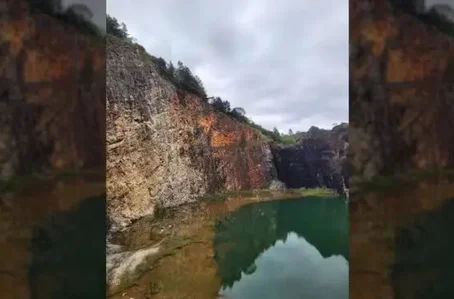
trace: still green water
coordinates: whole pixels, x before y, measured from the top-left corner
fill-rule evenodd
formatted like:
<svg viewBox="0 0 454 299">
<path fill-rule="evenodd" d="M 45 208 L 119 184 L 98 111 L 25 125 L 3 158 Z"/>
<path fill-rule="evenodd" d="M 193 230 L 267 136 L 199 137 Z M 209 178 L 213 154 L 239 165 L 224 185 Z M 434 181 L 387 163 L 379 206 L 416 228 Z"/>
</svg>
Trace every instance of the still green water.
<svg viewBox="0 0 454 299">
<path fill-rule="evenodd" d="M 349 249 L 348 204 L 340 198 L 306 198 L 257 203 L 244 206 L 223 216 L 215 225 L 215 236 L 213 242 L 214 256 L 217 266 L 217 273 L 221 278 L 222 286 L 218 294 L 226 298 L 289 298 L 316 298 L 337 299 L 348 298 Z"/>
<path fill-rule="evenodd" d="M 105 174 L 83 175 L 75 177 L 32 179 L 21 187 L 7 194 L 0 194 L 0 298 L 47 299 L 94 299 L 106 297 L 105 282 L 106 218 Z"/>
</svg>

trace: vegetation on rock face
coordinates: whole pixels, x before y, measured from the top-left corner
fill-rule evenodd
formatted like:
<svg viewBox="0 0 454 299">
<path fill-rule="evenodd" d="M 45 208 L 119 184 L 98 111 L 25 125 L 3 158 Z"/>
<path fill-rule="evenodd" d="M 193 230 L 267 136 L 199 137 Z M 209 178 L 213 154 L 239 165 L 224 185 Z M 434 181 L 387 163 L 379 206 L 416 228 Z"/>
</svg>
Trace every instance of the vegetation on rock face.
<svg viewBox="0 0 454 299">
<path fill-rule="evenodd" d="M 114 17 L 107 15 L 106 28 L 106 33 L 133 44 L 140 48 L 145 57 L 153 63 L 157 68 L 161 76 L 169 80 L 178 87 L 189 92 L 193 93 L 209 103 L 216 111 L 226 114 L 242 123 L 259 131 L 262 135 L 278 144 L 285 145 L 292 145 L 300 142 L 305 133 L 298 131 L 294 133 L 290 128 L 288 134 L 280 133 L 276 127 L 271 131 L 255 123 L 246 116 L 246 111 L 240 107 L 231 107 L 231 103 L 227 100 L 225 100 L 218 96 L 208 97 L 205 88 L 201 79 L 191 71 L 189 67 L 178 61 L 176 67 L 172 61 L 167 62 L 161 57 L 156 57 L 148 53 L 145 48 L 136 42 L 134 38 L 129 35 L 127 27 L 125 23 L 119 21 Z"/>
<path fill-rule="evenodd" d="M 238 197 L 243 199 L 247 199 L 260 198 L 263 200 L 265 198 L 269 199 L 284 198 L 315 197 L 340 197 L 338 193 L 331 189 L 319 187 L 313 188 L 309 188 L 287 189 L 283 183 L 280 183 L 283 185 L 276 189 L 273 185 L 267 189 L 251 190 L 229 191 L 225 191 L 213 193 L 208 193 L 200 197 L 198 201 L 205 202 L 220 202 L 228 200 L 229 198 L 233 198 Z M 161 213 L 165 214 L 167 209 L 163 209 Z"/>
<path fill-rule="evenodd" d="M 74 4 L 65 9 L 62 4 L 62 0 L 26 0 L 32 13 L 43 13 L 52 17 L 65 24 L 73 27 L 79 31 L 83 33 L 92 35 L 97 36 L 103 36 L 103 34 L 99 28 L 93 23 L 90 20 L 92 13 L 88 7 L 82 4 Z"/>
<path fill-rule="evenodd" d="M 433 26 L 440 31 L 452 36 L 454 36 L 454 23 L 446 17 L 441 14 L 437 8 L 440 8 L 440 5 L 436 5 L 427 10 L 425 9 L 424 1 L 418 0 L 409 1 L 407 0 L 392 0 L 391 2 L 396 10 L 405 12 L 413 15 L 425 23 Z M 454 14 L 454 10 L 450 6 L 446 4 L 441 6 L 444 10 L 448 10 Z"/>
<path fill-rule="evenodd" d="M 111 35 L 134 44 L 139 47 L 146 58 L 155 64 L 161 76 L 165 77 L 178 87 L 195 94 L 201 97 L 202 99 L 207 100 L 207 95 L 202 80 L 190 70 L 190 68 L 185 65 L 180 61 L 177 62 L 177 66 L 175 67 L 171 60 L 168 64 L 162 57 L 156 57 L 148 53 L 143 46 L 139 45 L 129 34 L 125 23 L 121 23 L 114 17 L 107 15 L 106 26 L 106 30 L 107 34 Z"/>
<path fill-rule="evenodd" d="M 236 107 L 232 108 L 230 102 L 219 97 L 208 97 L 202 81 L 198 76 L 193 74 L 189 67 L 178 61 L 176 67 L 171 60 L 168 64 L 162 57 L 156 57 L 148 53 L 143 46 L 139 45 L 129 34 L 125 23 L 121 23 L 114 17 L 107 15 L 106 28 L 106 32 L 110 35 L 134 44 L 141 49 L 144 56 L 152 62 L 157 68 L 161 76 L 169 80 L 178 87 L 189 92 L 196 94 L 209 103 L 215 110 L 225 114 L 259 131 L 261 134 L 279 144 L 295 144 L 301 134 L 300 132 L 289 134 L 290 135 L 280 134 L 276 129 L 272 132 L 255 123 L 246 116 L 246 111 L 240 107 Z"/>
<path fill-rule="evenodd" d="M 117 37 L 122 39 L 126 39 L 130 36 L 129 35 L 127 31 L 127 27 L 125 23 L 120 24 L 116 18 L 112 17 L 109 15 L 107 15 L 106 22 L 106 33 Z"/>
</svg>

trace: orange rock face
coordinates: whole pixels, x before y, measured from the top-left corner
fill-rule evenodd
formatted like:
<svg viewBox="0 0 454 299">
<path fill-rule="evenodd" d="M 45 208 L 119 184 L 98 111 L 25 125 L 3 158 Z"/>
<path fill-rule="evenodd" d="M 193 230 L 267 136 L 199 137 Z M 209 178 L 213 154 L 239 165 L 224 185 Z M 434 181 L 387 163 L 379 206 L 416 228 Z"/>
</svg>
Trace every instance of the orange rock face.
<svg viewBox="0 0 454 299">
<path fill-rule="evenodd" d="M 198 127 L 202 127 L 204 133 L 209 141 L 209 146 L 217 165 L 217 174 L 224 183 L 218 187 L 222 189 L 231 190 L 254 189 L 266 188 L 272 178 L 273 166 L 270 148 L 267 140 L 263 137 L 259 135 L 258 131 L 245 125 L 225 114 L 213 110 L 210 106 L 201 99 L 189 94 L 185 94 L 182 101 L 174 102 L 173 109 L 177 115 L 175 118 L 184 120 L 183 122 L 190 126 Z M 190 109 L 184 109 L 184 107 L 190 107 Z"/>
<path fill-rule="evenodd" d="M 30 14 L 22 1 L 7 1 L 5 8 L 9 21 L 0 23 L 1 36 L 0 45 L 2 60 L 0 67 L 0 73 L 3 83 L 0 88 L 1 101 L 0 106 L 0 176 L 5 177 L 15 174 L 25 174 L 46 169 L 84 168 L 88 167 L 103 168 L 105 157 L 104 145 L 105 141 L 105 47 L 102 42 L 80 34 L 73 28 L 65 27 L 56 20 L 46 15 Z"/>
<path fill-rule="evenodd" d="M 256 131 L 225 114 L 216 111 L 204 100 L 190 93 L 178 89 L 170 82 L 161 76 L 156 68 L 137 47 L 109 36 L 107 44 L 107 171 L 108 211 L 112 225 L 120 225 L 145 215 L 153 214 L 156 207 L 168 207 L 194 201 L 204 194 L 221 190 L 235 190 L 265 188 L 276 175 L 269 142 Z"/>
<path fill-rule="evenodd" d="M 448 128 L 454 126 L 454 39 L 411 15 L 395 12 L 388 1 L 375 0 L 371 1 L 359 0 L 351 0 L 350 5 L 350 81 L 351 86 L 350 103 L 350 123 L 352 175 L 359 179 L 367 179 L 379 174 L 403 172 L 413 169 L 448 168 L 454 166 L 454 134 Z"/>
</svg>

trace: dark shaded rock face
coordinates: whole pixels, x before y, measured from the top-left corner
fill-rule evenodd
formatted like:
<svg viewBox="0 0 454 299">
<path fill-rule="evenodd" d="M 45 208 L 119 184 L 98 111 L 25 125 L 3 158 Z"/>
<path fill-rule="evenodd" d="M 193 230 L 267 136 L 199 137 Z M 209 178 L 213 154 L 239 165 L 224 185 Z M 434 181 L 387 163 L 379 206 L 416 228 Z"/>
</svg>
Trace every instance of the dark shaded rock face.
<svg viewBox="0 0 454 299">
<path fill-rule="evenodd" d="M 348 167 L 346 154 L 348 146 L 348 124 L 342 124 L 335 127 L 331 130 L 324 130 L 314 127 L 308 131 L 297 145 L 284 147 L 274 147 L 275 162 L 278 173 L 278 179 L 285 183 L 288 188 L 309 188 L 324 187 L 335 190 L 341 194 L 345 194 L 345 189 L 348 188 Z"/>
</svg>

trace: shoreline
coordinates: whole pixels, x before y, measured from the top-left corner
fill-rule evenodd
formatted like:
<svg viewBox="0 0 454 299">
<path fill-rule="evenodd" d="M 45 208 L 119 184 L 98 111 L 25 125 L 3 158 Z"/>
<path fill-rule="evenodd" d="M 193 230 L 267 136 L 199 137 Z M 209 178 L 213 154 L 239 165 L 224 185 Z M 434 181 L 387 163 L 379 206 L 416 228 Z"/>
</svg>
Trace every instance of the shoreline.
<svg viewBox="0 0 454 299">
<path fill-rule="evenodd" d="M 342 197 L 328 190 L 320 190 L 308 189 L 299 191 L 291 190 L 281 191 L 261 190 L 242 192 L 224 193 L 223 200 L 200 201 L 189 203 L 174 207 L 163 209 L 160 215 L 144 217 L 135 221 L 122 230 L 112 234 L 108 244 L 109 249 L 108 258 L 108 278 L 109 298 L 115 298 L 135 286 L 137 281 L 141 281 L 147 275 L 154 275 L 149 271 L 155 268 L 161 259 L 174 255 L 188 246 L 211 246 L 212 226 L 215 219 L 223 214 L 231 212 L 243 206 L 267 201 L 297 199 L 304 197 L 312 199 L 332 197 L 333 199 Z M 248 193 L 252 196 L 245 197 L 244 193 Z"/>
<path fill-rule="evenodd" d="M 147 220 L 154 224 L 159 224 L 164 218 L 168 218 L 169 214 L 173 214 L 193 208 L 204 208 L 208 206 L 219 204 L 230 203 L 237 208 L 243 205 L 260 202 L 305 197 L 326 197 L 341 198 L 348 201 L 348 196 L 343 196 L 335 192 L 334 190 L 325 188 L 301 188 L 299 189 L 285 189 L 281 190 L 263 189 L 232 191 L 223 191 L 212 193 L 208 193 L 199 197 L 194 201 L 184 203 L 179 205 L 167 207 L 156 207 L 154 214 L 147 215 L 136 219 L 131 220 L 129 224 L 118 229 L 114 229 L 109 231 L 107 236 L 107 240 L 111 240 L 111 237 L 119 233 L 126 231 L 132 227 L 138 222 Z"/>
</svg>

